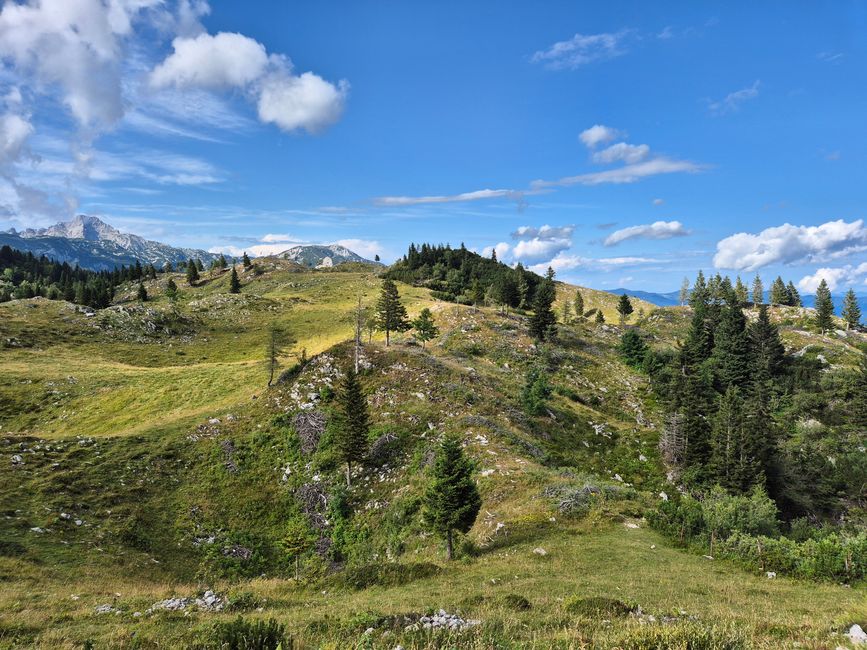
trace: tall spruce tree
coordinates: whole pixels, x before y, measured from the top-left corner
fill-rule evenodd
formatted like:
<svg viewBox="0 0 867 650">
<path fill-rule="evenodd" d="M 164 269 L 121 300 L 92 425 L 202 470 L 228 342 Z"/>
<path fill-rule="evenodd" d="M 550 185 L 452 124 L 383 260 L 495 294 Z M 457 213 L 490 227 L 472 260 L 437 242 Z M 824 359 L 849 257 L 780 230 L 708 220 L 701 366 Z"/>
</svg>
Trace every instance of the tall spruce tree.
<svg viewBox="0 0 867 650">
<path fill-rule="evenodd" d="M 699 305 L 707 305 L 709 298 L 708 287 L 703 272 L 700 270 L 694 283 L 693 288 L 689 296 L 689 304 L 694 309 Z"/>
<path fill-rule="evenodd" d="M 192 260 L 187 265 L 186 273 L 186 277 L 187 281 L 190 286 L 194 286 L 199 279 L 199 274 L 197 266 Z"/>
<path fill-rule="evenodd" d="M 539 283 L 533 300 L 533 314 L 530 319 L 529 327 L 530 335 L 539 342 L 549 340 L 556 336 L 556 317 L 552 308 L 555 298 L 555 286 L 553 280 L 547 278 Z"/>
<path fill-rule="evenodd" d="M 834 308 L 830 290 L 824 278 L 823 277 L 817 289 L 815 302 L 816 318 L 816 325 L 819 330 L 823 334 L 832 329 L 833 323 L 832 319 Z"/>
<path fill-rule="evenodd" d="M 713 422 L 711 436 L 710 480 L 731 491 L 740 492 L 741 476 L 740 468 L 742 456 L 744 429 L 744 403 L 739 390 L 736 386 L 731 386 L 720 396 Z"/>
<path fill-rule="evenodd" d="M 337 413 L 334 440 L 335 447 L 341 460 L 346 463 L 346 474 L 347 486 L 351 486 L 351 471 L 353 463 L 359 463 L 363 460 L 368 448 L 369 419 L 367 407 L 367 401 L 362 391 L 362 387 L 354 370 L 350 368 L 346 372 L 341 381 L 337 397 Z"/>
<path fill-rule="evenodd" d="M 842 317 L 846 324 L 848 330 L 859 325 L 862 314 L 854 291 L 851 287 L 845 295 L 843 303 Z"/>
<path fill-rule="evenodd" d="M 582 295 L 580 290 L 576 290 L 575 294 L 574 303 L 574 309 L 577 320 L 583 320 L 585 307 L 583 295 Z"/>
<path fill-rule="evenodd" d="M 178 289 L 177 285 L 171 277 L 170 277 L 167 282 L 165 291 L 166 295 L 169 299 L 173 301 L 177 298 L 178 294 Z"/>
<path fill-rule="evenodd" d="M 411 328 L 406 309 L 401 301 L 397 286 L 391 279 L 386 278 L 383 281 L 380 295 L 375 308 L 377 328 L 386 333 L 386 345 L 390 346 L 390 332 L 404 332 Z"/>
<path fill-rule="evenodd" d="M 746 384 L 750 371 L 750 351 L 745 318 L 743 312 L 740 307 L 726 307 L 723 311 L 720 323 L 714 333 L 714 346 L 712 354 L 717 382 L 722 393 L 730 386 L 742 386 Z"/>
<path fill-rule="evenodd" d="M 252 263 L 247 253 L 243 251 L 242 258 L 242 264 L 245 269 L 251 267 Z"/>
<path fill-rule="evenodd" d="M 140 282 L 138 286 L 137 293 L 137 298 L 139 302 L 144 302 L 148 300 L 148 294 L 146 289 L 142 283 Z"/>
<path fill-rule="evenodd" d="M 517 276 L 518 308 L 521 309 L 526 309 L 529 307 L 530 293 L 530 287 L 526 277 L 526 273 L 522 264 L 518 263 L 515 269 Z"/>
<path fill-rule="evenodd" d="M 800 295 L 797 289 L 791 280 L 787 285 L 788 306 L 798 307 L 802 306 L 802 303 Z"/>
<path fill-rule="evenodd" d="M 621 327 L 623 326 L 633 312 L 633 307 L 630 299 L 628 295 L 624 293 L 620 297 L 618 301 L 617 308 L 620 320 Z"/>
<path fill-rule="evenodd" d="M 745 306 L 749 301 L 749 292 L 747 286 L 743 282 L 740 276 L 737 276 L 735 285 L 734 289 L 737 302 L 738 306 Z"/>
<path fill-rule="evenodd" d="M 241 284 L 235 267 L 233 266 L 231 272 L 229 293 L 236 294 L 240 293 L 241 288 Z"/>
<path fill-rule="evenodd" d="M 681 365 L 696 367 L 711 357 L 713 349 L 713 333 L 708 316 L 708 305 L 696 302 L 686 339 L 681 349 Z"/>
<path fill-rule="evenodd" d="M 769 300 L 772 305 L 787 305 L 789 301 L 789 295 L 785 283 L 779 275 L 772 283 L 770 293 Z"/>
<path fill-rule="evenodd" d="M 707 476 L 710 457 L 710 420 L 708 416 L 712 412 L 715 395 L 710 379 L 707 374 L 699 370 L 691 373 L 686 377 L 679 397 L 681 404 L 683 439 L 683 466 L 689 473 L 689 478 L 698 482 L 704 481 Z"/>
<path fill-rule="evenodd" d="M 785 362 L 785 350 L 777 326 L 771 323 L 767 306 L 763 304 L 759 308 L 758 318 L 749 326 L 749 338 L 751 351 L 753 379 L 758 382 L 766 381 L 777 377 L 782 373 Z"/>
<path fill-rule="evenodd" d="M 764 289 L 761 277 L 757 274 L 753 281 L 752 288 L 752 301 L 757 305 L 764 304 Z"/>
<path fill-rule="evenodd" d="M 465 533 L 469 531 L 475 521 L 481 506 L 481 498 L 476 485 L 472 477 L 473 465 L 464 453 L 459 438 L 448 434 L 443 440 L 438 451 L 434 465 L 432 479 L 425 496 L 425 518 L 433 531 L 445 539 L 448 560 L 454 559 L 454 542 L 453 537 L 455 532 Z"/>
</svg>

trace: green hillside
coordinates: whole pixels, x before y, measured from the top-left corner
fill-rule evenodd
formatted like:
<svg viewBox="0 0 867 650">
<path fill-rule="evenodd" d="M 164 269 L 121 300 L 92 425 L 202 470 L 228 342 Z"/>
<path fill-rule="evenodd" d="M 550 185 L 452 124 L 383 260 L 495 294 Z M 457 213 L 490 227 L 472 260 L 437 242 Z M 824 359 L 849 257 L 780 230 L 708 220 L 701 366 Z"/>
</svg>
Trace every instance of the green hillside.
<svg viewBox="0 0 867 650">
<path fill-rule="evenodd" d="M 602 310 L 605 325 L 588 318 L 559 324 L 557 339 L 541 346 L 528 335 L 528 311 L 436 300 L 428 287 L 397 283 L 410 319 L 431 308 L 440 334 L 423 349 L 405 332 L 386 347 L 383 333 L 363 331 L 359 374 L 371 414 L 370 452 L 347 489 L 335 447 L 335 389 L 342 374 L 353 362 L 354 306 L 373 307 L 382 283 L 375 268 L 351 265 L 313 272 L 286 260 L 267 258 L 240 272 L 241 293 L 229 294 L 229 270 L 205 271 L 197 286 L 189 287 L 182 273 L 170 274 L 180 291 L 174 302 L 165 295 L 166 273 L 143 283 L 150 300 L 136 302 L 137 283 L 121 286 L 113 306 L 96 312 L 68 303 L 37 298 L 0 303 L 0 585 L 0 648 L 151 648 L 214 647 L 214 625 L 242 616 L 247 620 L 276 619 L 300 648 L 849 648 L 844 632 L 867 619 L 864 581 L 806 580 L 782 574 L 770 580 L 763 569 L 680 545 L 652 528 L 647 518 L 676 490 L 658 449 L 666 415 L 647 373 L 624 363 L 615 295 L 581 288 L 585 311 Z M 448 432 L 459 436 L 474 464 L 483 507 L 451 564 L 425 524 L 423 500 L 439 439 Z M 827 381 L 850 375 L 867 344 L 864 334 L 814 333 L 807 310 L 779 307 L 771 313 L 789 351 L 825 363 Z M 689 328 L 690 308 L 658 308 L 634 299 L 630 327 L 637 327 L 655 351 L 676 350 Z M 539 413 L 529 414 L 521 398 L 528 372 L 543 367 L 552 392 Z M 298 339 L 279 359 L 282 379 L 269 389 L 266 347 L 273 326 Z M 427 629 L 423 618 L 442 609 L 461 618 L 449 629 Z M 558 282 L 555 311 L 579 289 Z M 158 604 L 169 598 L 192 599 L 174 611 Z M 815 420 L 833 429 L 837 422 L 816 407 Z M 217 605 L 191 602 L 208 590 L 215 592 Z M 858 522 L 858 504 L 846 502 L 847 516 Z"/>
</svg>

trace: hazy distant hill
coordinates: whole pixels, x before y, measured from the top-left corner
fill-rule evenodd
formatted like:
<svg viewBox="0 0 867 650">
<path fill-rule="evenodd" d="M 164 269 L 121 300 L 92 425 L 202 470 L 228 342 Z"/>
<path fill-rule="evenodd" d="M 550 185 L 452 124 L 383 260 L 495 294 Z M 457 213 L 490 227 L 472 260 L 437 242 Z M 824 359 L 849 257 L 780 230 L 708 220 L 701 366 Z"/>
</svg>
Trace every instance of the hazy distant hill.
<svg viewBox="0 0 867 650">
<path fill-rule="evenodd" d="M 377 263 L 360 256 L 344 246 L 335 244 L 331 245 L 298 245 L 288 249 L 278 256 L 311 268 L 326 268 L 349 262 L 356 262 L 372 264 Z"/>
<path fill-rule="evenodd" d="M 93 216 L 79 215 L 72 220 L 41 229 L 28 229 L 18 232 L 13 229 L 0 234 L 0 245 L 8 245 L 18 250 L 27 251 L 94 270 L 108 270 L 120 265 L 129 265 L 137 260 L 161 267 L 167 262 L 174 264 L 192 258 L 200 258 L 205 264 L 220 256 L 199 249 L 179 248 L 144 238 L 138 235 L 122 232 Z"/>
</svg>

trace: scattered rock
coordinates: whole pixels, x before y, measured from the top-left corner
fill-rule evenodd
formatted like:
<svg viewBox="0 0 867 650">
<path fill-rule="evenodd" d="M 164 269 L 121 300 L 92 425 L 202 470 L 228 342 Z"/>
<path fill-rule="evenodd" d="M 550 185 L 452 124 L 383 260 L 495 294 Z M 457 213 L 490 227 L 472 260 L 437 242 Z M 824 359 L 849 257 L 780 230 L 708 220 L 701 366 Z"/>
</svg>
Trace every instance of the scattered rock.
<svg viewBox="0 0 867 650">
<path fill-rule="evenodd" d="M 533 553 L 540 556 L 544 556 L 547 555 L 547 551 L 543 548 L 541 547 L 537 547 L 533 549 Z"/>
<path fill-rule="evenodd" d="M 847 635 L 852 643 L 859 644 L 867 644 L 867 634 L 862 628 L 859 624 L 853 624 L 847 633 Z"/>
<path fill-rule="evenodd" d="M 13 465 L 20 465 L 24 463 L 22 456 L 18 454 L 16 454 L 11 457 L 11 461 Z"/>
<path fill-rule="evenodd" d="M 766 574 L 767 579 L 775 579 L 777 576 L 776 572 L 768 571 Z"/>
</svg>

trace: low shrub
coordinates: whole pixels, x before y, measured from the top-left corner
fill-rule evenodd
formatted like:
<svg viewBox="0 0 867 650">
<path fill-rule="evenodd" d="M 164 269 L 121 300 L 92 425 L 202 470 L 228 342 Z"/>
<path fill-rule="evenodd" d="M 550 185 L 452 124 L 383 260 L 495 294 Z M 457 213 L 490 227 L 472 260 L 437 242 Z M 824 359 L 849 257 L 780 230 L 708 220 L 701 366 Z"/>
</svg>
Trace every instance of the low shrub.
<svg viewBox="0 0 867 650">
<path fill-rule="evenodd" d="M 518 594 L 511 593 L 504 596 L 502 600 L 505 607 L 515 611 L 526 611 L 531 609 L 531 602 L 526 598 Z"/>
<path fill-rule="evenodd" d="M 422 563 L 376 563 L 350 568 L 332 577 L 335 582 L 356 590 L 364 589 L 373 586 L 384 586 L 391 587 L 404 585 L 417 580 L 431 577 L 437 575 L 442 569 L 434 563 L 420 562 Z"/>
<path fill-rule="evenodd" d="M 635 611 L 636 607 L 617 599 L 605 597 L 575 597 L 566 602 L 566 609 L 569 613 L 591 618 L 602 618 L 607 619 L 619 617 L 624 617 Z"/>
<path fill-rule="evenodd" d="M 670 625 L 648 625 L 633 629 L 616 647 L 622 650 L 748 650 L 751 646 L 746 635 L 742 632 L 731 627 L 706 626 L 696 623 L 679 623 Z"/>
<path fill-rule="evenodd" d="M 286 635 L 284 626 L 278 623 L 275 619 L 250 621 L 239 616 L 235 621 L 217 623 L 212 631 L 206 647 L 216 650 L 278 650 L 292 650 L 295 646 L 293 640 Z"/>
</svg>

